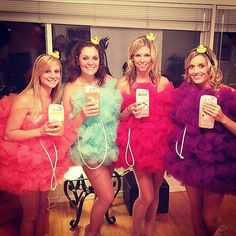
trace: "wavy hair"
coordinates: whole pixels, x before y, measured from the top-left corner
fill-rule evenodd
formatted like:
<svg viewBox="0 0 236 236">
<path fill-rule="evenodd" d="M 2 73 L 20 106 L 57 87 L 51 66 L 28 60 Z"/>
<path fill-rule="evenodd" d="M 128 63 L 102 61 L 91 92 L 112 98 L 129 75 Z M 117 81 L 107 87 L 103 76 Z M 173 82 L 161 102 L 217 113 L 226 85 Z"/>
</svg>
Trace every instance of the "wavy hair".
<svg viewBox="0 0 236 236">
<path fill-rule="evenodd" d="M 147 40 L 146 35 L 142 35 L 133 40 L 130 45 L 128 49 L 127 69 L 126 70 L 125 75 L 128 81 L 130 86 L 132 86 L 135 82 L 135 81 L 137 74 L 136 68 L 133 61 L 134 56 L 140 48 L 146 46 L 150 49 L 151 59 L 151 65 L 149 73 L 150 78 L 152 82 L 152 83 L 156 84 L 159 82 L 160 76 L 158 69 L 158 54 L 156 46 L 154 42 L 155 41 Z"/>
<path fill-rule="evenodd" d="M 197 52 L 197 48 L 192 49 L 189 53 L 185 58 L 185 63 L 184 68 L 185 66 L 184 80 L 188 82 L 189 83 L 191 83 L 189 72 L 189 67 L 192 59 L 199 55 L 202 55 L 206 59 L 208 67 L 208 73 L 210 78 L 209 85 L 209 86 L 215 90 L 219 88 L 219 87 L 222 83 L 223 76 L 222 72 L 219 68 L 218 60 L 217 59 L 215 54 L 209 47 L 205 46 L 206 50 L 204 53 Z"/>
<path fill-rule="evenodd" d="M 78 63 L 78 59 L 80 55 L 83 48 L 88 47 L 93 47 L 98 51 L 99 57 L 99 61 L 100 61 L 98 70 L 95 74 L 95 79 L 99 80 L 98 81 L 98 85 L 100 86 L 104 83 L 106 74 L 106 69 L 104 59 L 104 54 L 100 46 L 95 44 L 90 41 L 82 41 L 84 42 L 79 42 L 74 45 L 70 53 L 70 55 L 67 67 L 68 75 L 68 81 L 71 82 L 75 81 L 81 74 L 81 69 L 79 64 Z"/>
<path fill-rule="evenodd" d="M 28 85 L 21 93 L 26 92 L 26 91 L 31 89 L 33 90 L 34 102 L 33 114 L 32 115 L 33 119 L 36 119 L 41 112 L 42 112 L 43 106 L 43 99 L 40 94 L 40 89 L 41 85 L 40 76 L 48 70 L 53 66 L 55 65 L 59 65 L 60 67 L 60 73 L 62 76 L 62 67 L 59 59 L 58 59 L 51 55 L 47 54 L 43 54 L 36 58 L 36 59 L 33 66 L 32 72 L 31 79 Z M 50 96 L 51 99 L 54 104 L 57 100 L 59 96 L 61 87 L 61 79 L 54 89 L 52 89 Z"/>
</svg>

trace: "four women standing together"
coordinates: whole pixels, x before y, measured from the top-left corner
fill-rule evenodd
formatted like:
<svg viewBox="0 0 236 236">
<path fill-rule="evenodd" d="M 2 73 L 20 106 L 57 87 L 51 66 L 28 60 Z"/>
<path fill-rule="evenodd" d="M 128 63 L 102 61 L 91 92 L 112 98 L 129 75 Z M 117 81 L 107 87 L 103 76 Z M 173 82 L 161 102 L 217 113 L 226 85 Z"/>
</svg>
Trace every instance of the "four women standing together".
<svg viewBox="0 0 236 236">
<path fill-rule="evenodd" d="M 95 191 L 95 199 L 90 216 L 90 222 L 85 231 L 85 236 L 99 236 L 103 221 L 103 217 L 113 200 L 113 189 L 111 177 L 115 167 L 133 168 L 139 189 L 139 195 L 135 202 L 133 209 L 133 223 L 132 236 L 141 236 L 141 225 L 144 220 L 144 236 L 152 236 L 158 203 L 159 191 L 165 170 L 183 183 L 186 187 L 191 207 L 193 224 L 196 236 L 213 235 L 218 227 L 217 217 L 224 192 L 236 192 L 236 156 L 233 151 L 236 131 L 236 92 L 232 89 L 221 84 L 222 75 L 218 67 L 218 63 L 213 52 L 209 48 L 202 46 L 192 50 L 187 56 L 185 62 L 185 81 L 179 88 L 174 90 L 173 85 L 158 72 L 158 57 L 154 36 L 150 34 L 146 36 L 141 36 L 132 41 L 128 50 L 127 67 L 124 77 L 117 81 L 106 73 L 103 53 L 97 41 L 88 41 L 76 44 L 71 51 L 68 69 L 68 76 L 69 80 L 64 90 L 62 100 L 65 111 L 65 115 L 69 120 L 64 121 L 64 135 L 55 138 L 51 136 L 62 135 L 60 131 L 62 127 L 61 123 L 48 123 L 43 114 L 47 111 L 49 104 L 55 102 L 56 96 L 54 90 L 60 83 L 61 69 L 59 61 L 51 56 L 47 55 L 38 58 L 35 63 L 31 82 L 26 91 L 19 95 L 12 106 L 10 116 L 4 116 L 8 121 L 5 131 L 1 133 L 7 141 L 0 140 L 6 146 L 12 139 L 17 144 L 26 139 L 33 143 L 36 138 L 41 147 L 37 147 L 37 151 L 42 150 L 48 156 L 50 148 L 54 147 L 55 153 L 59 152 L 59 163 L 70 159 L 65 157 L 65 150 L 69 149 L 68 145 L 62 145 L 62 137 L 67 138 L 66 144 L 72 143 L 70 155 L 75 165 L 82 165 L 84 171 L 91 183 Z M 38 185 L 34 187 L 28 186 L 15 192 L 13 187 L 7 189 L 7 176 L 2 175 L 0 188 L 21 194 L 23 207 L 28 198 L 37 197 L 37 192 L 43 191 L 45 197 L 49 187 L 40 186 L 38 182 L 49 183 L 48 176 L 44 176 L 37 178 L 31 173 Z M 210 95 L 216 97 L 218 103 L 204 102 L 201 111 L 204 117 L 214 117 L 215 125 L 213 129 L 199 127 L 199 103 L 202 95 Z M 31 161 L 26 163 L 23 157 L 14 161 L 13 154 L 8 162 L 1 162 L 1 171 L 15 163 L 20 169 L 23 164 L 32 167 L 34 162 L 43 159 L 42 153 L 39 158 L 32 156 Z M 46 235 L 47 229 L 38 234 L 36 228 L 26 233 L 23 222 L 21 235 Z M 15 176 L 13 183 L 17 187 L 21 180 L 21 176 L 17 169 L 11 169 Z M 3 159 L 9 151 L 6 147 L 0 154 Z M 35 73 L 38 64 L 45 56 L 46 60 Z M 58 169 L 61 165 L 53 165 L 44 157 L 48 162 L 49 167 Z M 20 121 L 14 121 L 15 114 L 20 111 Z M 55 64 L 45 67 L 50 60 L 56 60 Z M 27 126 L 22 122 L 30 119 L 31 123 Z M 75 127 L 73 132 L 66 126 L 72 122 L 71 128 Z M 52 144 L 47 145 L 47 136 Z M 66 133 L 72 133 L 71 137 L 67 137 Z M 76 140 L 74 137 L 75 129 L 77 134 Z M 28 100 L 35 101 L 30 105 Z M 55 145 L 57 139 L 61 142 Z M 61 152 L 60 145 L 64 148 Z"/>
</svg>

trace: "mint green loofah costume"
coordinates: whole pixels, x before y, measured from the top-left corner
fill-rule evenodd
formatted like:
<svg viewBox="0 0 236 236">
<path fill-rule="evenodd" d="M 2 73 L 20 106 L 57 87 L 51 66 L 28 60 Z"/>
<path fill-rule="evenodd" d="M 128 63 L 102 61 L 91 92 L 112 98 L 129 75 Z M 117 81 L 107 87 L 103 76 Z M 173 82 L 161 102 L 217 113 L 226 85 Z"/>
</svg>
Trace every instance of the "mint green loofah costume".
<svg viewBox="0 0 236 236">
<path fill-rule="evenodd" d="M 118 150 L 116 145 L 117 127 L 119 119 L 121 100 L 122 99 L 119 91 L 115 87 L 116 83 L 116 79 L 112 79 L 107 81 L 103 86 L 99 87 L 100 91 L 100 113 L 99 115 L 87 118 L 83 123 L 78 129 L 78 138 L 74 145 L 72 146 L 71 150 L 71 154 L 73 162 L 77 165 L 82 165 L 81 154 L 86 164 L 98 164 L 102 162 L 105 156 L 104 164 L 108 165 L 117 160 Z M 79 92 L 71 94 L 72 104 L 73 102 L 73 108 L 72 115 L 75 116 L 79 112 L 80 112 L 85 102 L 85 95 L 84 90 L 80 90 L 84 92 Z"/>
</svg>

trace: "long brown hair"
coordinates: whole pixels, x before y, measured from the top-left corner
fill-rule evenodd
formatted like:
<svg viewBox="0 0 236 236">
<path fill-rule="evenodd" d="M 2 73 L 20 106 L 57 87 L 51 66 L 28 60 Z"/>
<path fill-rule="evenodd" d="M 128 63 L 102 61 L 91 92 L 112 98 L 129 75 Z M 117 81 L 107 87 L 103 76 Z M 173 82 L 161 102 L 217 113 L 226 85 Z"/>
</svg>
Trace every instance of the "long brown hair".
<svg viewBox="0 0 236 236">
<path fill-rule="evenodd" d="M 79 42 L 74 45 L 70 53 L 70 56 L 67 67 L 68 75 L 68 81 L 71 82 L 75 81 L 81 74 L 81 69 L 79 64 L 78 63 L 78 59 L 80 55 L 83 48 L 88 47 L 93 47 L 98 51 L 100 63 L 99 64 L 99 68 L 97 72 L 95 73 L 95 77 L 98 81 L 98 85 L 100 86 L 104 83 L 106 74 L 106 68 L 104 62 L 104 55 L 100 46 L 91 42 L 92 41 L 82 41 L 84 42 Z"/>
</svg>

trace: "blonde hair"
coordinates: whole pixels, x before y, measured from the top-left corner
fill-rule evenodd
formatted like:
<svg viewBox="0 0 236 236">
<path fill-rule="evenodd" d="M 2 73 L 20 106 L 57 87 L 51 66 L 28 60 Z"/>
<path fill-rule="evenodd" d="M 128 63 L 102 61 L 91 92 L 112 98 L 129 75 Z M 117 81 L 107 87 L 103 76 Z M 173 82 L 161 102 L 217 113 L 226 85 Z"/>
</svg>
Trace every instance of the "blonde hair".
<svg viewBox="0 0 236 236">
<path fill-rule="evenodd" d="M 154 42 L 155 41 L 147 40 L 146 35 L 142 35 L 133 40 L 130 45 L 128 49 L 127 69 L 126 70 L 125 75 L 131 87 L 133 83 L 134 83 L 137 75 L 136 68 L 133 61 L 134 56 L 140 48 L 146 46 L 150 49 L 151 59 L 151 65 L 149 73 L 151 80 L 154 84 L 158 83 L 160 76 L 159 72 L 158 71 L 158 54 L 156 46 Z"/>
<path fill-rule="evenodd" d="M 28 85 L 22 92 L 32 89 L 34 98 L 34 106 L 32 116 L 33 120 L 37 119 L 38 115 L 42 113 L 43 105 L 43 99 L 40 95 L 40 86 L 41 88 L 40 80 L 40 76 L 48 70 L 53 66 L 57 64 L 60 66 L 60 73 L 62 76 L 62 67 L 59 59 L 58 59 L 51 55 L 46 54 L 42 54 L 35 60 L 32 71 L 31 79 Z M 61 84 L 61 80 L 60 80 L 56 87 L 52 89 L 50 96 L 52 103 L 56 102 L 59 96 L 60 92 Z"/>
<path fill-rule="evenodd" d="M 223 76 L 222 72 L 219 68 L 218 60 L 217 59 L 215 54 L 209 47 L 205 46 L 206 50 L 204 53 L 198 52 L 197 53 L 197 48 L 195 48 L 189 52 L 189 53 L 185 58 L 185 67 L 184 80 L 185 80 L 189 83 L 191 83 L 190 77 L 188 71 L 189 71 L 189 67 L 192 60 L 194 58 L 199 55 L 201 55 L 206 59 L 207 63 L 209 69 L 208 70 L 209 78 L 210 76 L 209 86 L 215 90 L 219 88 L 222 83 Z"/>
</svg>

